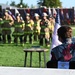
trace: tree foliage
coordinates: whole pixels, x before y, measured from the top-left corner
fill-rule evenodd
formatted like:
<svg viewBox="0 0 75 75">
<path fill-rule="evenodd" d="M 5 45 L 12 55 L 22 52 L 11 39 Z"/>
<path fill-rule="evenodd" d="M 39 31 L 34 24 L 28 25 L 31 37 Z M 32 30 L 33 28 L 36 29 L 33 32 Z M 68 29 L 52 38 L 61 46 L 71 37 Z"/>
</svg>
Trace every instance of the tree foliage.
<svg viewBox="0 0 75 75">
<path fill-rule="evenodd" d="M 60 0 L 38 0 L 37 3 L 39 6 L 43 6 L 52 7 L 50 8 L 55 7 L 56 8 L 57 7 L 61 7 L 62 6 L 62 2 L 61 4 Z"/>
<path fill-rule="evenodd" d="M 29 7 L 27 3 L 26 5 L 23 1 L 24 0 L 19 0 L 21 1 L 17 4 L 16 5 L 15 1 L 13 1 L 9 4 L 12 6 L 20 7 L 21 8 L 25 8 Z"/>
<path fill-rule="evenodd" d="M 12 6 L 16 6 L 15 1 L 11 1 L 10 5 Z"/>
</svg>

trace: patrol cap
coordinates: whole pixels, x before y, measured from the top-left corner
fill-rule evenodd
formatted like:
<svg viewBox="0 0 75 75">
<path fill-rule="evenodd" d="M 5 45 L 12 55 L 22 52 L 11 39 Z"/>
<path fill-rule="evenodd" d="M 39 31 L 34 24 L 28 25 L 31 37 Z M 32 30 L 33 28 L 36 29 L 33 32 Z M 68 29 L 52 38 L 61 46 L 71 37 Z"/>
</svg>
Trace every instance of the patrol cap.
<svg viewBox="0 0 75 75">
<path fill-rule="evenodd" d="M 39 17 L 38 13 L 35 13 L 34 15 L 35 17 L 38 16 Z"/>
<path fill-rule="evenodd" d="M 29 12 L 28 14 L 27 12 L 26 16 L 30 16 Z"/>
<path fill-rule="evenodd" d="M 49 16 L 45 13 L 43 13 L 42 16 Z"/>
</svg>

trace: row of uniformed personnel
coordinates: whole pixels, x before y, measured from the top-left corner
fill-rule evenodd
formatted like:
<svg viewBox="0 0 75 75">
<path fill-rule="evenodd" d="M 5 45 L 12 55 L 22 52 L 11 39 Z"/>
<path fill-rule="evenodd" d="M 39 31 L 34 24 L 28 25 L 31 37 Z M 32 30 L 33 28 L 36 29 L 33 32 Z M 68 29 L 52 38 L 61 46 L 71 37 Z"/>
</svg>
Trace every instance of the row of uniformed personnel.
<svg viewBox="0 0 75 75">
<path fill-rule="evenodd" d="M 48 20 L 47 17 L 48 15 L 45 13 L 43 13 L 42 17 L 44 18 L 40 19 L 39 20 L 39 16 L 36 12 L 35 15 L 35 17 L 34 22 L 31 18 L 30 20 L 30 16 L 27 12 L 26 16 L 26 20 L 25 21 L 21 19 L 21 18 L 20 14 L 17 14 L 16 16 L 16 20 L 14 21 L 12 17 L 8 14 L 8 11 L 5 11 L 5 13 L 4 17 L 0 19 L 0 24 L 1 22 L 0 26 L 2 30 L 1 32 L 2 36 L 2 39 L 3 43 L 6 43 L 6 37 L 8 41 L 8 43 L 11 43 L 11 28 L 13 24 L 14 26 L 14 31 L 12 35 L 14 36 L 14 43 L 18 44 L 16 43 L 18 43 L 18 38 L 20 38 L 20 43 L 23 44 L 27 42 L 27 37 L 29 37 L 29 43 L 32 43 L 33 39 L 32 41 L 32 36 L 34 33 L 34 40 L 40 39 L 39 40 L 39 44 L 42 45 L 43 45 L 43 39 L 45 39 L 45 44 L 48 45 L 50 44 L 50 36 L 51 36 L 54 29 L 54 18 L 50 17 L 49 18 Z"/>
</svg>

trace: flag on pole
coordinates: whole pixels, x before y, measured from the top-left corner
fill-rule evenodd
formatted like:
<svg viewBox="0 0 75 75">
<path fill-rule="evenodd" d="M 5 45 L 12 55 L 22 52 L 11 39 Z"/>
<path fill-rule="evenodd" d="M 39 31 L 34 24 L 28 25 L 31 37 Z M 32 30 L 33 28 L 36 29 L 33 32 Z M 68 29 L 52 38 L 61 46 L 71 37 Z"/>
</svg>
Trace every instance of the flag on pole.
<svg viewBox="0 0 75 75">
<path fill-rule="evenodd" d="M 59 13 L 59 9 L 57 9 L 57 14 L 56 15 L 55 22 L 54 31 L 52 35 L 52 41 L 51 50 L 55 47 L 61 44 L 61 43 L 58 39 L 57 31 L 59 27 L 60 29 L 60 18 Z"/>
<path fill-rule="evenodd" d="M 75 6 L 74 8 L 74 19 L 75 17 Z"/>
<path fill-rule="evenodd" d="M 69 19 L 68 9 L 66 9 L 66 18 Z"/>
<path fill-rule="evenodd" d="M 70 24 L 70 20 L 69 16 L 68 9 L 66 9 L 66 15 L 67 23 Z"/>
<path fill-rule="evenodd" d="M 64 20 L 64 14 L 63 9 L 60 9 L 60 19 L 63 20 Z"/>
<path fill-rule="evenodd" d="M 26 9 L 24 9 L 24 16 L 23 18 L 25 21 L 26 17 L 26 13 L 27 15 Z"/>
<path fill-rule="evenodd" d="M 24 10 L 24 14 L 26 17 L 26 13 L 27 15 L 25 8 Z"/>
<path fill-rule="evenodd" d="M 56 17 L 57 12 L 56 11 L 54 7 L 53 9 L 53 17 Z"/>
<path fill-rule="evenodd" d="M 16 18 L 12 13 L 10 10 L 8 10 L 8 14 L 12 16 L 11 17 L 15 20 L 16 20 Z"/>
<path fill-rule="evenodd" d="M 38 8 L 39 15 L 42 16 L 42 12 L 43 13 L 41 8 Z"/>
<path fill-rule="evenodd" d="M 18 8 L 15 8 L 15 16 L 17 12 L 18 13 L 20 12 L 16 9 Z"/>
<path fill-rule="evenodd" d="M 60 9 L 60 13 L 61 25 L 64 25 L 65 20 L 64 22 L 65 17 L 64 19 L 64 13 L 63 9 Z"/>
<path fill-rule="evenodd" d="M 49 6 L 48 11 L 49 16 L 52 16 L 51 9 Z"/>
<path fill-rule="evenodd" d="M 20 19 L 23 20 L 23 18 L 17 8 L 15 8 L 15 15 L 18 14 L 20 15 Z"/>
</svg>

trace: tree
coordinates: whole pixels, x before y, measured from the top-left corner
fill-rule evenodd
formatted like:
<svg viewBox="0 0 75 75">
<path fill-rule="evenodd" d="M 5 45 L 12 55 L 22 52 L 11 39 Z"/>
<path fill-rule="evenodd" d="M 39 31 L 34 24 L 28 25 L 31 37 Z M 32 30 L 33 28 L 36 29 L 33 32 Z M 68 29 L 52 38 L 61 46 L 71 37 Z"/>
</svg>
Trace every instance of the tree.
<svg viewBox="0 0 75 75">
<path fill-rule="evenodd" d="M 23 1 L 24 0 L 20 0 L 20 3 L 16 4 L 15 5 L 15 1 L 12 1 L 10 5 L 13 6 L 20 7 L 21 8 L 25 8 L 29 7 L 27 3 L 26 5 Z"/>
<path fill-rule="evenodd" d="M 24 8 L 29 8 L 28 4 L 22 3 L 24 4 L 17 4 L 17 7 Z"/>
<path fill-rule="evenodd" d="M 31 4 L 31 8 L 35 8 L 33 4 Z"/>
<path fill-rule="evenodd" d="M 11 6 L 16 6 L 15 1 L 11 1 L 11 5 L 10 3 Z"/>
<path fill-rule="evenodd" d="M 40 6 L 43 6 L 52 7 L 50 8 L 55 7 L 56 8 L 57 7 L 61 7 L 62 6 L 62 2 L 61 4 L 60 0 L 38 0 L 37 4 Z"/>
<path fill-rule="evenodd" d="M 45 0 L 38 0 L 37 3 L 39 6 L 43 6 L 43 1 Z"/>
</svg>

